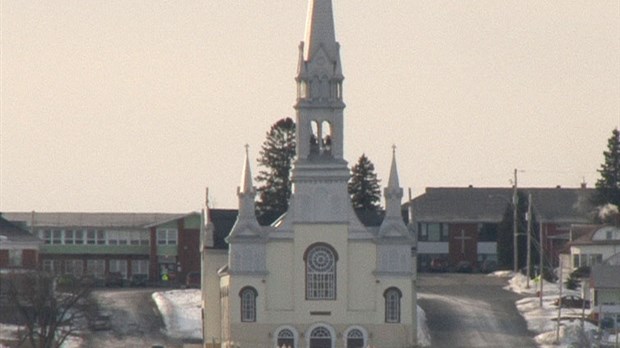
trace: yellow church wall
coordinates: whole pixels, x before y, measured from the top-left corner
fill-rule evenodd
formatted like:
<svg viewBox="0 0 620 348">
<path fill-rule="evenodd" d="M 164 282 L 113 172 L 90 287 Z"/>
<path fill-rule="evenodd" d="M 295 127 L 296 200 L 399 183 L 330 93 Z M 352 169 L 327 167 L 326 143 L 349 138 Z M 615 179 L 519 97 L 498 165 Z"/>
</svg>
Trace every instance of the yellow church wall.
<svg viewBox="0 0 620 348">
<path fill-rule="evenodd" d="M 324 320 L 335 323 L 347 321 L 347 307 L 348 275 L 347 263 L 348 235 L 348 225 L 342 224 L 296 224 L 294 230 L 294 269 L 297 276 L 293 284 L 295 288 L 294 299 L 296 305 L 294 322 L 300 323 L 307 323 Z M 338 255 L 336 274 L 337 278 L 336 289 L 336 300 L 325 301 L 319 300 L 307 301 L 305 297 L 305 264 L 303 260 L 304 254 L 308 247 L 316 243 L 325 243 L 333 247 Z M 317 312 L 329 313 L 329 316 L 316 315 Z"/>
<path fill-rule="evenodd" d="M 366 241 L 350 241 L 347 256 L 349 265 L 348 270 L 348 308 L 351 311 L 375 311 L 377 303 L 375 297 L 375 293 L 377 290 L 376 278 L 372 273 L 376 266 L 376 244 Z M 368 313 L 362 313 L 364 317 Z"/>
<path fill-rule="evenodd" d="M 293 310 L 293 287 L 290 285 L 294 283 L 295 276 L 293 268 L 294 253 L 292 241 L 288 240 L 282 241 L 272 241 L 267 246 L 267 254 L 266 259 L 267 269 L 271 270 L 266 278 L 266 309 L 272 311 L 289 311 Z"/>
<path fill-rule="evenodd" d="M 203 331 L 206 337 L 210 339 L 213 337 L 219 338 L 221 334 L 221 319 L 220 315 L 221 311 L 220 300 L 220 278 L 217 274 L 218 269 L 227 263 L 228 259 L 228 254 L 227 250 L 214 250 L 207 251 L 205 255 L 206 278 L 202 280 L 202 287 L 205 298 L 205 319 L 203 322 L 204 327 Z"/>
</svg>

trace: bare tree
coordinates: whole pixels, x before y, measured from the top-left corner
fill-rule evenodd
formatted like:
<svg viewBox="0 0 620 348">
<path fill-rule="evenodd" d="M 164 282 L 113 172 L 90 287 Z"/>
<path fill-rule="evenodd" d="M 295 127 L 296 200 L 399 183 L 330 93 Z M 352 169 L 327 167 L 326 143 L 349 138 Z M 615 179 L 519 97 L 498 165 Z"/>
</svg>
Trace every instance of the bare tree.
<svg viewBox="0 0 620 348">
<path fill-rule="evenodd" d="M 84 321 L 83 310 L 82 306 L 86 306 L 93 284 L 85 279 L 78 279 L 71 277 L 61 277 L 59 281 L 49 274 L 42 272 L 27 272 L 25 273 L 11 273 L 8 278 L 8 298 L 10 303 L 20 315 L 26 329 L 20 339 L 18 347 L 28 342 L 30 347 L 47 348 L 59 348 L 70 335 L 74 335 Z"/>
</svg>

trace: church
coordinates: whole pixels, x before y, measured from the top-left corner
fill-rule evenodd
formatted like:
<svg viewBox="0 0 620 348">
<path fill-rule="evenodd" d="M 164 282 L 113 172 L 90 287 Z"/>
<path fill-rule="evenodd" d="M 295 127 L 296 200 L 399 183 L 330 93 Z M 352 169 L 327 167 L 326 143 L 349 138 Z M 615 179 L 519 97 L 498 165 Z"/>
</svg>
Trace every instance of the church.
<svg viewBox="0 0 620 348">
<path fill-rule="evenodd" d="M 237 190 L 239 204 L 237 219 L 226 239 L 228 248 L 214 248 L 214 228 L 207 209 L 201 238 L 203 333 L 205 347 L 277 347 L 312 348 L 413 347 L 417 336 L 415 277 L 415 233 L 403 221 L 401 210 L 403 190 L 400 186 L 394 150 L 388 183 L 384 190 L 385 216 L 379 224 L 364 225 L 353 210 L 347 187 L 350 171 L 344 158 L 343 77 L 338 43 L 335 38 L 334 23 L 331 0 L 309 0 L 305 39 L 300 45 L 297 75 L 296 126 L 297 145 L 291 180 L 293 185 L 288 211 L 269 226 L 261 226 L 255 216 L 255 194 L 247 148 L 240 186 Z"/>
</svg>

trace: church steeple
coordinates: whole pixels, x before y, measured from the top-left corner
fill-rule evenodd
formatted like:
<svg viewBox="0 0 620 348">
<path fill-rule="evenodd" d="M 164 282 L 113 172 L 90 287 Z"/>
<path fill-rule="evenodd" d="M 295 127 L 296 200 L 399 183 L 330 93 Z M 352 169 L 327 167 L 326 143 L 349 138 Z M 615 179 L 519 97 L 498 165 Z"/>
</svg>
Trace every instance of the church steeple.
<svg viewBox="0 0 620 348">
<path fill-rule="evenodd" d="M 333 56 L 337 55 L 338 47 L 335 38 L 334 22 L 333 17 L 332 4 L 331 0 L 312 0 L 309 2 L 306 25 L 305 40 L 307 47 L 305 54 L 305 60 L 310 60 L 315 51 L 320 47 L 323 46 L 327 53 Z"/>
<path fill-rule="evenodd" d="M 295 107 L 298 111 L 297 122 L 297 158 L 302 161 L 309 160 L 322 160 L 331 159 L 342 160 L 343 152 L 343 130 L 342 111 L 345 106 L 342 100 L 342 86 L 343 78 L 339 50 L 339 44 L 336 42 L 331 0 L 309 0 L 308 15 L 306 25 L 305 41 L 300 44 L 298 68 L 296 80 L 298 89 L 298 95 Z"/>
<path fill-rule="evenodd" d="M 255 209 L 255 203 L 256 189 L 252 185 L 252 177 L 249 158 L 249 146 L 245 145 L 245 160 L 242 172 L 241 181 L 240 185 L 237 189 L 238 201 L 238 214 L 236 222 L 231 231 L 228 237 L 228 240 L 240 236 L 252 236 L 260 233 L 260 226 L 256 218 Z"/>
<path fill-rule="evenodd" d="M 407 228 L 403 221 L 401 210 L 401 202 L 403 195 L 403 189 L 400 187 L 397 168 L 395 153 L 396 146 L 393 146 L 392 160 L 388 183 L 387 187 L 384 190 L 384 194 L 386 206 L 385 213 L 385 217 L 380 227 L 379 232 L 379 237 L 408 237 L 409 233 Z"/>
<path fill-rule="evenodd" d="M 342 88 L 343 78 L 338 44 L 335 38 L 333 9 L 331 0 L 309 0 L 304 41 L 299 45 L 299 62 L 296 79 L 298 91 L 297 101 L 294 107 L 296 111 L 296 158 L 293 164 L 291 180 L 293 184 L 291 200 L 285 223 L 325 222 L 330 223 L 350 223 L 353 229 L 363 229 L 353 211 L 346 185 L 351 174 L 343 157 L 344 149 L 344 133 Z"/>
</svg>

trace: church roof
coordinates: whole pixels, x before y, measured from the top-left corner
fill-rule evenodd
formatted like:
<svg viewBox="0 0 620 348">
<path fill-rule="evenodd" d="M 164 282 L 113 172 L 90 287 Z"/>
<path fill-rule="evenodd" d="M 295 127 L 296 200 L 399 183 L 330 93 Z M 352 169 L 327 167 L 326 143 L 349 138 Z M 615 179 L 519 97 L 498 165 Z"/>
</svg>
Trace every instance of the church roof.
<svg viewBox="0 0 620 348">
<path fill-rule="evenodd" d="M 507 205 L 511 203 L 513 188 L 485 188 L 463 187 L 437 187 L 426 189 L 425 193 L 413 199 L 413 212 L 417 221 L 440 222 L 485 222 L 492 223 L 501 221 Z M 589 223 L 589 213 L 594 209 L 589 200 L 595 189 L 579 188 L 519 188 L 519 192 L 526 194 L 532 193 L 533 198 L 534 212 L 537 220 L 541 222 L 566 223 Z"/>
</svg>

